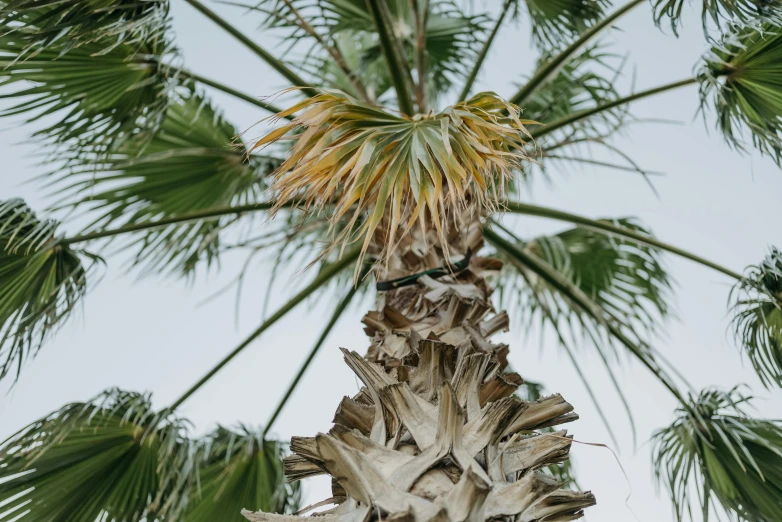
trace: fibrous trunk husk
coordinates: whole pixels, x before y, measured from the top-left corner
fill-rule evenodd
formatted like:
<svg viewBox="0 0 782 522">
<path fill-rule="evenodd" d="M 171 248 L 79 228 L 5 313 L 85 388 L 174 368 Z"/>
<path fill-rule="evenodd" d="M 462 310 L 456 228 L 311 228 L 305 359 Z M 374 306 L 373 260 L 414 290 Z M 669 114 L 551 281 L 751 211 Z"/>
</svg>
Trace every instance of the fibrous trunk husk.
<svg viewBox="0 0 782 522">
<path fill-rule="evenodd" d="M 592 493 L 569 491 L 541 468 L 567 460 L 572 440 L 565 431 L 535 431 L 577 420 L 572 406 L 557 394 L 529 403 L 514 394 L 523 381 L 518 374 L 507 371 L 508 345 L 492 343 L 492 335 L 509 328 L 506 312 L 494 313 L 489 299 L 491 291 L 483 275 L 500 267 L 499 261 L 473 256 L 467 269 L 436 280 L 423 275 L 417 284 L 380 294 L 378 310 L 367 313 L 363 320 L 371 345 L 366 356 L 343 349 L 344 360 L 364 385 L 356 396 L 344 398 L 337 409 L 331 430 L 312 437 L 294 437 L 291 441 L 292 455 L 285 460 L 286 475 L 290 481 L 323 474 L 332 476 L 332 497 L 323 502 L 337 507 L 308 516 L 244 512 L 252 522 L 367 522 L 371 520 L 476 522 L 490 519 L 525 522 L 547 522 L 575 520 L 583 516 L 583 509 L 596 503 Z M 439 245 L 436 234 L 414 229 L 403 237 L 386 265 L 377 269 L 378 279 L 388 280 L 443 266 L 447 259 L 453 260 L 479 250 L 483 242 L 479 220 L 466 214 L 448 233 L 449 245 Z"/>
</svg>

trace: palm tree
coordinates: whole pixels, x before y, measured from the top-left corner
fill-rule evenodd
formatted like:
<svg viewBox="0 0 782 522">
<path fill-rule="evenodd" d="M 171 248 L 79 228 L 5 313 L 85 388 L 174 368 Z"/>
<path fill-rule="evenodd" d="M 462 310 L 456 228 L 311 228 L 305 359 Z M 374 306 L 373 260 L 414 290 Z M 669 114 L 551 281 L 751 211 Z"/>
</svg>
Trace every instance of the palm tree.
<svg viewBox="0 0 782 522">
<path fill-rule="evenodd" d="M 747 414 L 748 397 L 737 389 L 689 391 L 656 351 L 651 340 L 670 310 L 671 283 L 660 259 L 663 251 L 687 258 L 736 282 L 730 297 L 737 340 L 766 388 L 782 386 L 782 254 L 777 250 L 742 274 L 659 240 L 633 219 L 596 220 L 520 200 L 522 179 L 564 161 L 595 161 L 578 155 L 583 147 L 604 147 L 624 162 L 607 165 L 643 172 L 608 140 L 629 123 L 629 103 L 688 85 L 698 85 L 702 108 L 712 112 L 728 145 L 742 151 L 753 147 L 782 164 L 782 4 L 777 0 L 701 0 L 704 32 L 712 46 L 693 77 L 627 95 L 618 93 L 600 37 L 632 10 L 651 8 L 655 22 L 677 30 L 685 0 L 633 0 L 614 6 L 607 0 L 506 0 L 491 13 L 471 14 L 464 4 L 448 0 L 264 0 L 249 6 L 293 51 L 274 56 L 198 0 L 185 0 L 289 82 L 284 108 L 185 69 L 170 32 L 169 0 L 0 0 L 0 82 L 11 105 L 3 114 L 39 122 L 34 138 L 47 147 L 47 164 L 56 165 L 43 179 L 58 195 L 51 212 L 81 211 L 90 221 L 80 235 L 66 236 L 18 199 L 0 201 L 0 378 L 13 379 L 81 302 L 98 277 L 108 241 L 128 251 L 145 271 L 191 276 L 233 248 L 272 253 L 276 267 L 295 261 L 301 246 L 323 244 L 318 254 L 307 259 L 309 283 L 170 406 L 154 410 L 148 395 L 113 388 L 86 402 L 69 404 L 20 430 L 0 445 L 0 521 L 244 520 L 300 520 L 298 480 L 319 474 L 333 477 L 328 520 L 406 519 L 558 521 L 578 519 L 596 498 L 572 488 L 566 463 L 573 439 L 559 426 L 579 418 L 562 395 L 546 395 L 508 366 L 508 346 L 492 338 L 509 327 L 510 314 L 494 309 L 493 288 L 518 312 L 522 326 L 540 323 L 554 331 L 593 398 L 571 346 L 580 339 L 592 344 L 609 370 L 617 351 L 637 359 L 679 403 L 676 422 L 654 434 L 654 458 L 658 479 L 670 491 L 677 520 L 715 513 L 753 522 L 782 521 L 782 423 Z M 330 285 L 340 297 L 331 318 L 266 427 L 221 428 L 197 438 L 176 410 L 224 366 L 297 305 Z M 356 296 L 375 290 L 378 305 L 362 319 L 371 344 L 365 356 L 344 350 L 344 360 L 364 386 L 339 404 L 329 432 L 280 443 L 266 436 L 334 324 Z M 514 94 L 472 93 L 497 33 L 516 16 L 531 24 L 539 64 Z M 269 111 L 270 132 L 246 142 L 202 93 L 205 85 Z M 575 225 L 561 234 L 523 240 L 502 221 L 506 213 L 541 217 Z M 612 422 L 595 404 L 610 432 Z"/>
</svg>

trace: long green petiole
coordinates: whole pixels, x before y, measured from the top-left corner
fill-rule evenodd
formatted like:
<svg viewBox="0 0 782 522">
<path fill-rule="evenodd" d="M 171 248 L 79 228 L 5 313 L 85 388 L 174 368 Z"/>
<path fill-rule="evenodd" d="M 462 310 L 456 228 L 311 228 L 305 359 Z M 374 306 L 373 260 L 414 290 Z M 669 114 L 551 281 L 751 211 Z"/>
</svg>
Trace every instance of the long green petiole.
<svg viewBox="0 0 782 522">
<path fill-rule="evenodd" d="M 194 212 L 159 220 L 140 223 L 123 226 L 115 229 L 103 230 L 92 232 L 58 240 L 59 244 L 67 245 L 111 237 L 123 234 L 167 226 L 172 224 L 176 224 L 205 219 L 209 219 L 227 215 L 239 214 L 247 212 L 263 211 L 271 209 L 275 204 L 274 202 L 264 202 L 244 205 L 217 208 Z"/>
<path fill-rule="evenodd" d="M 283 110 L 271 104 L 262 101 L 252 96 L 216 81 L 183 69 L 179 69 L 175 72 L 180 76 L 202 84 L 211 87 L 261 108 L 270 112 L 276 114 Z M 292 120 L 295 116 L 289 115 L 284 118 Z"/>
<path fill-rule="evenodd" d="M 544 84 L 566 63 L 584 46 L 603 30 L 609 27 L 618 19 L 647 0 L 632 0 L 582 33 L 577 39 L 556 56 L 537 70 L 532 77 L 510 100 L 513 104 L 520 105 L 532 95 L 540 86 Z"/>
<path fill-rule="evenodd" d="M 538 138 L 561 128 L 572 124 L 597 114 L 620 106 L 625 105 L 637 100 L 665 92 L 694 84 L 698 82 L 697 78 L 689 78 L 687 79 L 667 84 L 643 91 L 603 104 L 591 108 L 576 112 L 547 124 L 545 124 L 530 131 L 533 138 Z"/>
<path fill-rule="evenodd" d="M 390 75 L 397 95 L 399 108 L 402 113 L 409 116 L 414 114 L 414 110 L 407 67 L 402 56 L 400 56 L 400 51 L 396 36 L 390 26 L 388 10 L 383 0 L 366 0 L 371 15 L 374 21 L 379 37 L 379 42 L 388 66 Z"/>
<path fill-rule="evenodd" d="M 654 238 L 610 223 L 606 221 L 601 221 L 570 213 L 550 208 L 517 202 L 504 202 L 504 208 L 508 211 L 514 213 L 542 217 L 572 223 L 619 237 L 625 238 L 637 243 L 657 248 L 677 255 L 722 273 L 737 280 L 741 280 L 742 276 L 734 271 L 689 252 L 665 243 Z"/>
<path fill-rule="evenodd" d="M 492 30 L 478 55 L 471 71 L 460 94 L 458 99 L 462 101 L 467 99 L 479 72 L 484 62 L 490 48 L 512 4 L 515 0 L 506 0 L 501 12 Z"/>
<path fill-rule="evenodd" d="M 662 368 L 657 365 L 653 358 L 626 336 L 622 330 L 612 322 L 611 317 L 606 317 L 604 311 L 579 288 L 557 271 L 547 264 L 534 256 L 525 252 L 495 232 L 489 227 L 485 227 L 483 231 L 485 239 L 496 248 L 504 252 L 515 260 L 528 268 L 599 323 L 614 337 L 641 361 L 679 401 L 682 405 L 687 406 L 685 398 Z"/>
<path fill-rule="evenodd" d="M 267 319 L 240 344 L 197 382 L 169 407 L 170 412 L 177 408 L 218 372 L 264 332 L 290 311 L 337 275 L 346 269 L 359 258 L 360 247 L 355 247 L 344 253 L 340 260 L 333 263 L 320 270 L 317 276 L 307 287 L 302 290 Z"/>
<path fill-rule="evenodd" d="M 287 403 L 290 397 L 320 349 L 326 340 L 331 331 L 354 297 L 358 290 L 358 286 L 354 285 L 349 291 L 342 301 L 337 305 L 331 318 L 327 324 L 318 340 L 302 364 L 299 370 L 286 391 L 277 407 L 264 428 L 263 437 L 268 433 Z M 367 272 L 366 271 L 359 277 L 359 281 L 362 281 Z"/>
<path fill-rule="evenodd" d="M 290 82 L 293 87 L 303 87 L 302 91 L 309 96 L 313 96 L 318 93 L 303 79 L 280 60 L 256 43 L 198 0 L 184 0 L 230 34 L 278 72 Z"/>
</svg>

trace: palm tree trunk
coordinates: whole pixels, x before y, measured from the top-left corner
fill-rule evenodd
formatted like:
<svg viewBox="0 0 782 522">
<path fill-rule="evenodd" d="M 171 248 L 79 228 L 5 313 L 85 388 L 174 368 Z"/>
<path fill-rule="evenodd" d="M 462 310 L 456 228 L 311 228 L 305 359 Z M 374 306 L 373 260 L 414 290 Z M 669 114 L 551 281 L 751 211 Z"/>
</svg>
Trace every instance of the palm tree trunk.
<svg viewBox="0 0 782 522">
<path fill-rule="evenodd" d="M 446 233 L 448 245 L 440 244 L 434 231 L 423 231 L 417 227 L 402 236 L 389 258 L 374 270 L 377 278 L 384 282 L 455 264 L 449 261 L 469 257 L 469 266 L 436 280 L 426 275 L 415 278 L 415 284 L 380 293 L 377 309 L 364 316 L 365 331 L 372 341 L 365 357 L 343 349 L 345 361 L 365 385 L 355 397 L 343 399 L 336 412 L 332 429 L 312 437 L 294 437 L 291 442 L 292 455 L 285 459 L 286 476 L 292 481 L 325 473 L 332 477 L 332 497 L 326 501 L 337 506 L 320 515 L 317 520 L 363 522 L 371 519 L 481 521 L 497 517 L 522 521 L 552 520 L 563 521 L 581 518 L 584 508 L 595 504 L 594 495 L 562 489 L 560 482 L 537 470 L 567 459 L 572 440 L 564 431 L 539 433 L 534 430 L 567 423 L 578 418 L 570 404 L 557 394 L 529 403 L 514 394 L 523 381 L 517 373 L 506 373 L 508 346 L 490 340 L 497 333 L 509 329 L 507 312 L 494 313 L 490 301 L 491 288 L 484 277 L 502 266 L 495 260 L 476 256 L 484 242 L 478 217 L 466 212 Z M 309 517 L 244 512 L 249 520 L 266 522 L 304 520 Z M 378 244 L 384 244 L 383 232 L 378 232 Z"/>
</svg>

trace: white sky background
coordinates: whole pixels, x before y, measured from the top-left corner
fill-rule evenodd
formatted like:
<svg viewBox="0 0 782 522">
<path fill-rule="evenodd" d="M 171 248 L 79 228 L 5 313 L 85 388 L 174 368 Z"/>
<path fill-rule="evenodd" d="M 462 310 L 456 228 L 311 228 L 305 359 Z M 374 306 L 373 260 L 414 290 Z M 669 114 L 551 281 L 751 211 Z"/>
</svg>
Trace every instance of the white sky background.
<svg viewBox="0 0 782 522">
<path fill-rule="evenodd" d="M 258 325 L 268 276 L 268 265 L 256 267 L 247 283 L 237 328 L 232 293 L 199 307 L 195 306 L 239 272 L 243 258 L 225 258 L 220 272 L 200 277 L 193 285 L 160 276 L 136 280 L 116 255 L 110 257 L 106 276 L 87 298 L 83 314 L 61 331 L 24 370 L 16 387 L 0 384 L 0 439 L 70 401 L 86 400 L 108 387 L 153 392 L 156 405 L 163 406 L 175 399 Z M 728 149 L 716 131 L 709 133 L 695 113 L 698 104 L 697 87 L 689 87 L 634 104 L 636 117 L 678 119 L 682 125 L 639 124 L 614 142 L 647 169 L 667 174 L 654 180 L 659 199 L 637 174 L 598 168 L 570 168 L 566 173 L 552 172 L 552 184 L 536 183 L 531 195 L 534 202 L 594 217 L 639 216 L 660 238 L 738 271 L 762 259 L 770 244 L 782 245 L 779 217 L 782 174 L 773 163 L 754 154 L 743 157 Z M 671 520 L 670 504 L 664 492 L 658 496 L 653 486 L 648 439 L 654 429 L 670 423 L 676 402 L 639 364 L 627 363 L 618 375 L 636 414 L 639 448 L 633 451 L 628 423 L 597 358 L 584 346 L 581 362 L 623 442 L 619 458 L 630 479 L 628 484 L 609 450 L 575 444 L 572 451 L 580 484 L 596 493 L 598 506 L 588 511 L 588 519 L 608 522 L 633 520 L 624 499 L 631 493 L 629 505 L 643 522 Z M 265 423 L 337 302 L 329 298 L 297 309 L 258 340 L 181 407 L 200 434 L 218 423 Z M 658 347 L 696 387 L 749 383 L 760 398 L 756 403 L 759 416 L 782 417 L 782 393 L 764 391 L 729 339 L 726 303 L 731 281 L 723 275 L 668 255 L 668 266 L 677 283 L 676 305 L 680 321 L 671 323 Z M 280 438 L 326 431 L 340 398 L 356 391 L 358 385 L 336 349 L 341 346 L 363 353 L 368 343 L 359 321 L 369 303 L 352 307 L 339 323 L 273 429 Z M 176 37 L 188 68 L 259 97 L 272 94 L 287 85 L 275 72 L 181 0 L 172 1 Z M 621 21 L 624 31 L 611 33 L 616 54 L 630 53 L 630 66 L 619 83 L 621 92 L 629 92 L 634 65 L 637 91 L 687 77 L 706 46 L 694 8 L 689 9 L 685 31 L 678 40 L 654 27 L 648 6 L 643 5 Z M 566 358 L 553 342 L 526 338 L 517 329 L 509 334 L 512 365 L 526 377 L 544 382 L 550 391 L 562 392 L 582 417 L 567 428 L 581 441 L 609 443 L 608 435 Z M 0 200 L 19 195 L 40 210 L 48 203 L 39 184 L 26 183 L 45 169 L 34 165 L 40 155 L 34 146 L 17 144 L 32 130 L 2 120 Z M 477 87 L 509 96 L 514 84 L 529 72 L 535 56 L 527 32 L 508 25 L 498 37 Z M 238 129 L 245 129 L 266 115 L 261 110 L 215 91 L 212 98 Z M 237 9 L 209 3 L 232 22 L 272 50 L 275 41 L 256 29 L 260 20 Z M 531 218 L 514 220 L 513 227 L 522 237 L 562 230 L 564 224 Z M 291 273 L 278 278 L 271 309 L 283 303 L 305 281 Z M 327 481 L 305 481 L 305 503 L 330 496 Z"/>
</svg>

